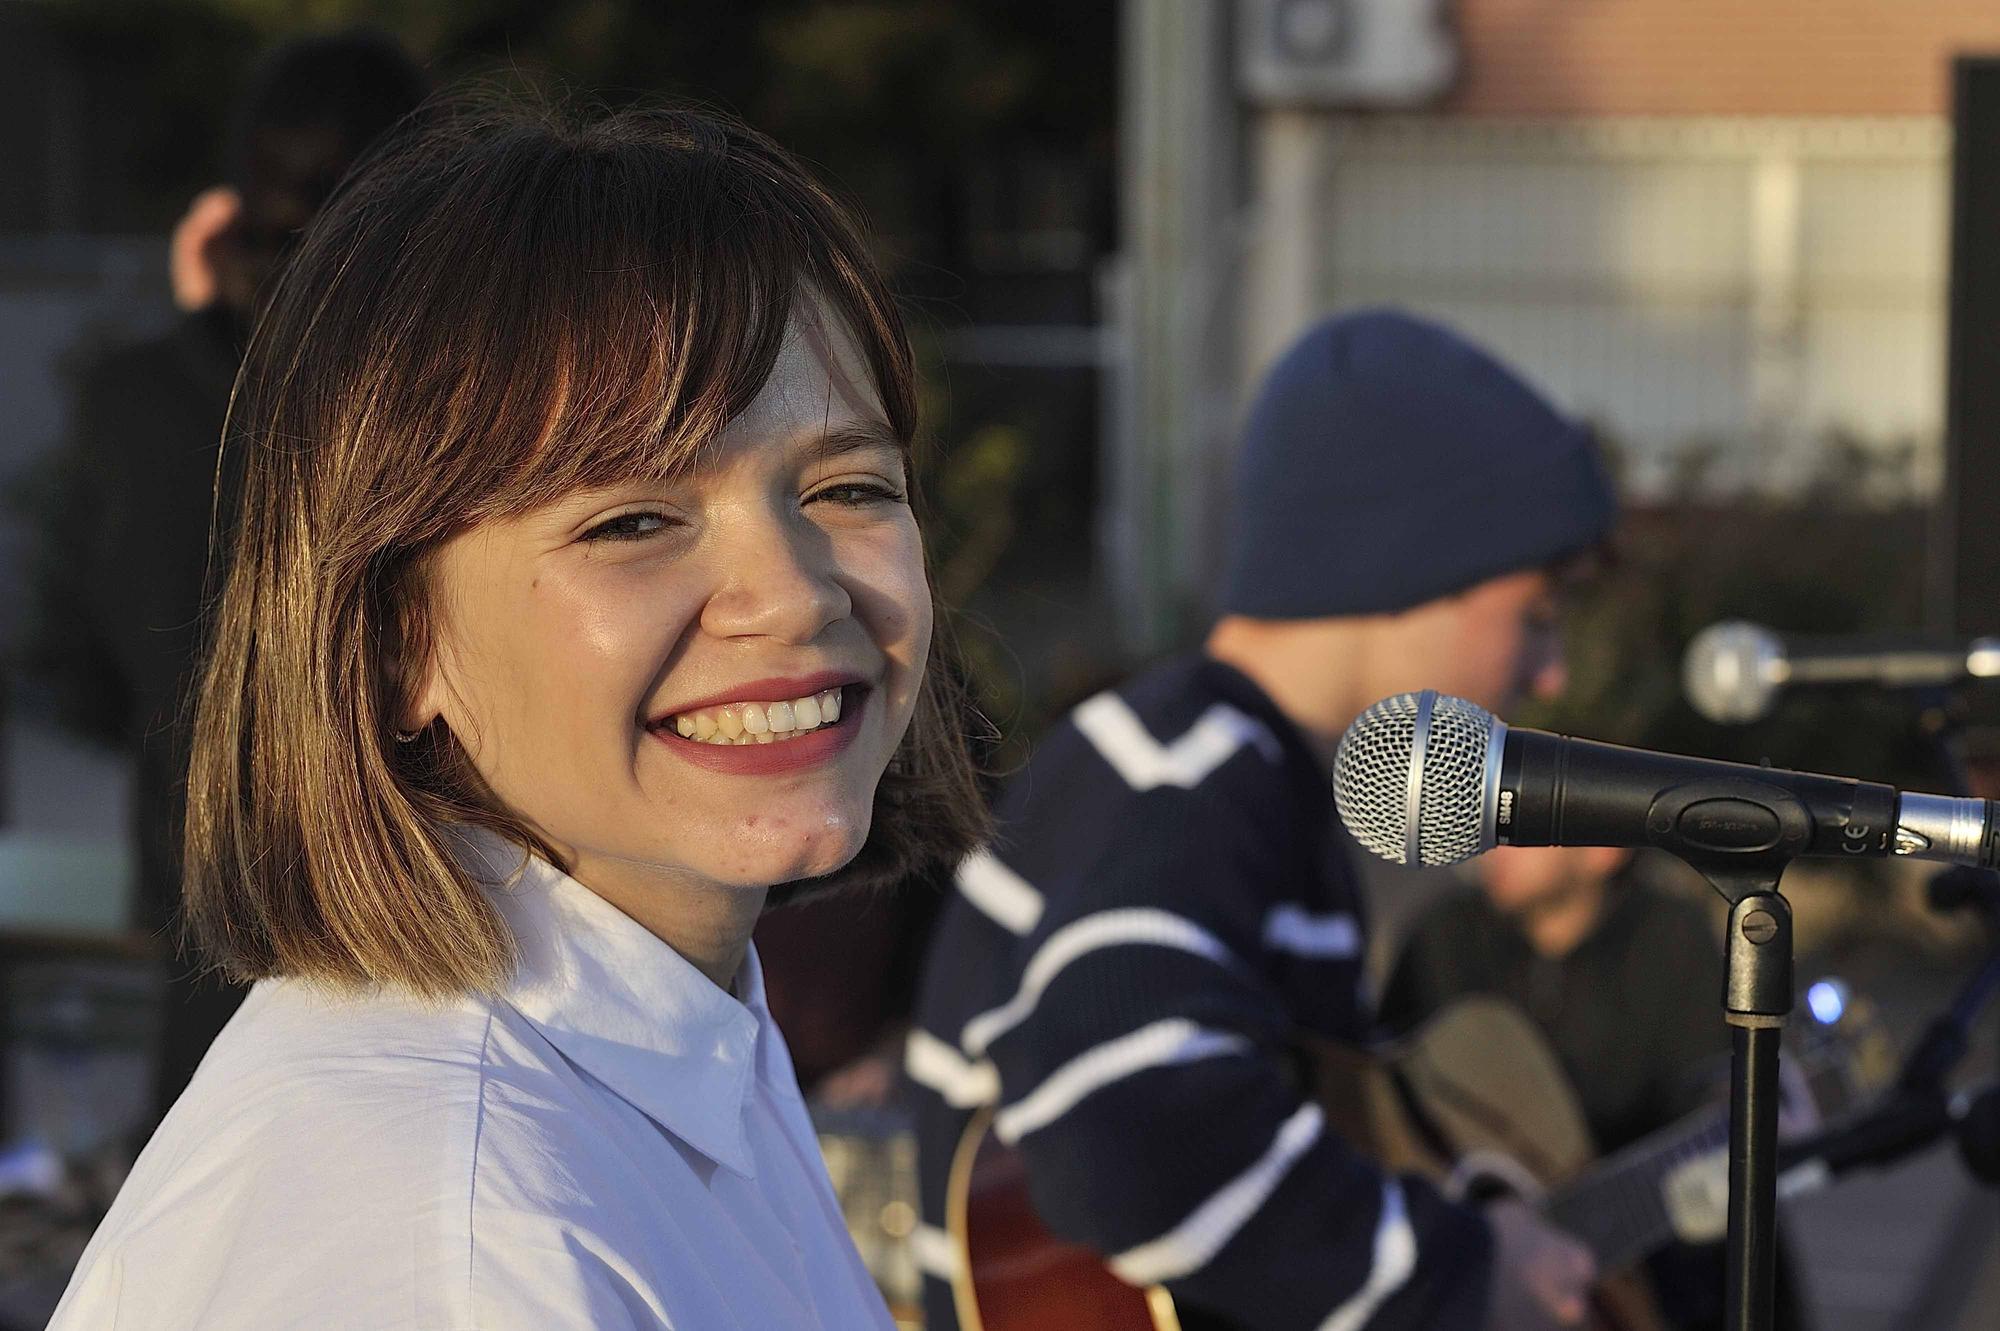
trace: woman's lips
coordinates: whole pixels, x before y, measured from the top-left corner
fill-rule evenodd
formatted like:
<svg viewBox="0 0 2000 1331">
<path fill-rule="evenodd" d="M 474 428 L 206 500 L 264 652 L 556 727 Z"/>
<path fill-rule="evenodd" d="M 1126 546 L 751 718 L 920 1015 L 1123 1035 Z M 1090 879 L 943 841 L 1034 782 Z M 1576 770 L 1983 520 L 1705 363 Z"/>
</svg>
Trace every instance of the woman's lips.
<svg viewBox="0 0 2000 1331">
<path fill-rule="evenodd" d="M 857 685 L 841 690 L 840 718 L 787 738 L 773 738 L 767 742 L 715 743 L 679 734 L 670 724 L 648 726 L 648 733 L 682 759 L 711 771 L 748 775 L 765 775 L 796 771 L 831 760 L 854 742 L 870 691 Z"/>
</svg>

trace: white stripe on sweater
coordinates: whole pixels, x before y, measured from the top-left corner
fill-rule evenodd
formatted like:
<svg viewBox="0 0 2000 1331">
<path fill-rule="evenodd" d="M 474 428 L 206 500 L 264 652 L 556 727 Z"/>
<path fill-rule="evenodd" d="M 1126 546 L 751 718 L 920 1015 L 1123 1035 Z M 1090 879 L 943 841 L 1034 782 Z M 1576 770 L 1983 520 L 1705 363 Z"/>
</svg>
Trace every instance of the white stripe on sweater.
<svg viewBox="0 0 2000 1331">
<path fill-rule="evenodd" d="M 905 1070 L 912 1080 L 936 1092 L 952 1107 L 963 1109 L 989 1104 L 998 1098 L 999 1082 L 996 1069 L 990 1061 L 968 1059 L 946 1042 L 919 1028 L 912 1028 L 906 1038 L 904 1062 Z"/>
<path fill-rule="evenodd" d="M 1119 694 L 1106 691 L 1082 703 L 1072 712 L 1071 721 L 1133 790 L 1142 792 L 1164 785 L 1194 788 L 1248 743 L 1255 743 L 1269 760 L 1277 762 L 1282 754 L 1275 738 L 1264 724 L 1228 704 L 1218 703 L 1210 707 L 1191 728 L 1168 745 L 1159 743 Z"/>
<path fill-rule="evenodd" d="M 988 851 L 981 848 L 969 854 L 960 864 L 956 876 L 957 889 L 974 907 L 1012 933 L 1024 935 L 1032 931 L 1041 918 L 1045 903 L 1041 893 Z"/>
<path fill-rule="evenodd" d="M 942 1281 L 951 1281 L 959 1271 L 960 1257 L 957 1243 L 946 1230 L 929 1224 L 918 1224 L 910 1234 L 910 1251 L 914 1263 L 923 1274 Z"/>
<path fill-rule="evenodd" d="M 1417 1255 L 1416 1241 L 1400 1184 L 1392 1177 L 1384 1181 L 1382 1202 L 1375 1233 L 1371 1270 L 1361 1289 L 1326 1318 L 1318 1331 L 1358 1331 L 1371 1319 L 1385 1301 L 1402 1288 L 1415 1270 Z"/>
<path fill-rule="evenodd" d="M 1144 1070 L 1228 1055 L 1250 1048 L 1250 1040 L 1241 1034 L 1202 1027 L 1191 1021 L 1177 1018 L 1158 1021 L 1096 1046 L 1069 1060 L 1027 1095 L 995 1116 L 995 1136 L 1008 1145 L 1052 1122 L 1091 1093 Z"/>
<path fill-rule="evenodd" d="M 1266 917 L 1262 940 L 1267 948 L 1313 959 L 1352 959 L 1360 954 L 1361 940 L 1358 922 L 1351 913 L 1313 914 L 1297 903 L 1285 903 L 1272 908 Z"/>
<path fill-rule="evenodd" d="M 1323 1129 L 1323 1116 L 1318 1104 L 1306 1102 L 1283 1123 L 1262 1158 L 1203 1202 L 1175 1228 L 1157 1238 L 1112 1257 L 1108 1263 L 1115 1274 L 1132 1285 L 1143 1286 L 1184 1278 L 1200 1270 L 1253 1216 L 1275 1190 L 1293 1163 L 1317 1142 Z"/>
<path fill-rule="evenodd" d="M 1024 970 L 1020 988 L 1007 1003 L 971 1018 L 959 1041 L 966 1052 L 975 1058 L 984 1056 L 994 1040 L 1030 1016 L 1050 982 L 1062 969 L 1088 953 L 1108 947 L 1131 945 L 1165 947 L 1201 956 L 1225 965 L 1235 964 L 1227 948 L 1206 929 L 1180 916 L 1152 908 L 1121 908 L 1088 915 L 1056 930 L 1042 944 Z"/>
</svg>

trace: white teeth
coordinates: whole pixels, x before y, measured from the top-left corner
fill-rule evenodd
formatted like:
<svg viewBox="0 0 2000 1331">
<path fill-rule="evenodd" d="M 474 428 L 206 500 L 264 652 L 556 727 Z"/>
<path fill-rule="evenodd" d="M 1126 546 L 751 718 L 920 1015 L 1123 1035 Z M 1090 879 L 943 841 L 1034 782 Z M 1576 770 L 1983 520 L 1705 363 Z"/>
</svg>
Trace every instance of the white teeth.
<svg viewBox="0 0 2000 1331">
<path fill-rule="evenodd" d="M 698 742 L 725 744 L 767 743 L 790 738 L 839 721 L 841 714 L 841 689 L 833 688 L 792 700 L 732 703 L 713 709 L 702 709 L 674 715 L 669 723 L 679 736 Z"/>
</svg>

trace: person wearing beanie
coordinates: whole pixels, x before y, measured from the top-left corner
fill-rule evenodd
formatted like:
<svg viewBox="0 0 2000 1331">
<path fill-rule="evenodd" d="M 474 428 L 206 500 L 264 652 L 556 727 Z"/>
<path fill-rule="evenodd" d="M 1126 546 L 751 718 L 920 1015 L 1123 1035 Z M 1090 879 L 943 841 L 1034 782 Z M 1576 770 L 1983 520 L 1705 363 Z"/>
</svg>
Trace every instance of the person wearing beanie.
<svg viewBox="0 0 2000 1331">
<path fill-rule="evenodd" d="M 1605 542 L 1616 515 L 1611 489 L 1586 433 L 1495 359 L 1448 329 L 1393 310 L 1372 310 L 1322 321 L 1291 346 L 1261 385 L 1242 440 L 1217 620 L 1199 651 L 1163 663 L 1073 709 L 999 796 L 996 839 L 962 864 L 928 959 L 904 1065 L 917 1115 L 927 1327 L 959 1326 L 951 1283 L 965 1274 L 946 1226 L 951 1160 L 976 1110 L 991 1109 L 993 1136 L 1019 1154 L 1037 1214 L 1055 1236 L 1095 1251 L 1124 1283 L 1165 1290 L 1183 1327 L 1521 1330 L 1582 1324 L 1592 1269 L 1586 1251 L 1515 1203 L 1460 1206 L 1420 1178 L 1383 1173 L 1331 1129 L 1298 1073 L 1299 1034 L 1356 1042 L 1375 1026 L 1362 981 L 1366 934 L 1359 879 L 1337 827 L 1329 770 L 1341 733 L 1365 706 L 1396 691 L 1434 686 L 1502 712 L 1516 699 L 1561 688 L 1560 606 L 1568 570 Z"/>
</svg>

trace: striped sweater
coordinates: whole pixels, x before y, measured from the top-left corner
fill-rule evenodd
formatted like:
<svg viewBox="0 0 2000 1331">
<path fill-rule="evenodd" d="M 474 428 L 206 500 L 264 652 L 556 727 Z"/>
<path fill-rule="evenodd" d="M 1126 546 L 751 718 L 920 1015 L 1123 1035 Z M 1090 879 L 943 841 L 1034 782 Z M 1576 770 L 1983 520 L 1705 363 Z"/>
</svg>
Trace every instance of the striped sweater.
<svg viewBox="0 0 2000 1331">
<path fill-rule="evenodd" d="M 917 1107 L 923 1213 L 918 1239 L 929 1331 L 955 1328 L 948 1279 L 956 1258 L 943 1229 L 947 1166 L 974 1109 L 997 1101 L 996 1134 L 1023 1155 L 1036 1209 L 1054 1232 L 1102 1252 L 1113 1271 L 1134 1285 L 1165 1284 L 1188 1325 L 1356 1331 L 1477 1328 L 1484 1306 L 1490 1238 L 1484 1222 L 1416 1179 L 1384 1176 L 1331 1133 L 1300 1083 L 1289 1042 L 1300 1031 L 1349 1040 L 1367 1032 L 1360 891 L 1335 829 L 1329 779 L 1301 734 L 1252 682 L 1227 666 L 1200 656 L 1173 661 L 1078 706 L 1002 793 L 996 842 L 963 863 L 927 963 L 905 1067 Z"/>
</svg>

